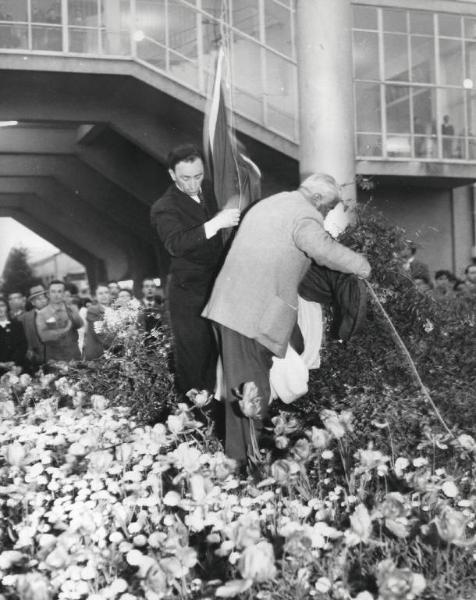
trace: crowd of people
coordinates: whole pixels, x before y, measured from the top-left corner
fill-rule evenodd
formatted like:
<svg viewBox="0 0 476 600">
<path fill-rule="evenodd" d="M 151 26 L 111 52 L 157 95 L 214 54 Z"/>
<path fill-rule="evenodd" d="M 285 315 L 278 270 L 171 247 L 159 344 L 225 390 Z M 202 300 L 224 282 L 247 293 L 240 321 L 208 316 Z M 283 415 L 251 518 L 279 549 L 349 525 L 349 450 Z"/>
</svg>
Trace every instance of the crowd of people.
<svg viewBox="0 0 476 600">
<path fill-rule="evenodd" d="M 161 291 L 153 278 L 147 278 L 142 281 L 141 298 L 134 298 L 132 290 L 120 287 L 117 281 L 98 284 L 91 297 L 88 286 L 84 286 L 80 289 L 74 284 L 58 280 L 51 280 L 46 288 L 40 280 L 29 287 L 28 296 L 19 290 L 11 291 L 6 297 L 0 296 L 0 375 L 15 365 L 21 366 L 25 371 L 33 372 L 50 361 L 91 360 L 98 359 L 113 341 L 112 336 L 100 330 L 95 324 L 104 320 L 106 310 L 119 311 L 135 302 L 137 307 L 137 329 L 149 332 L 162 323 L 163 309 L 163 299 Z"/>
<path fill-rule="evenodd" d="M 449 270 L 445 269 L 440 269 L 435 272 L 433 278 L 427 264 L 417 259 L 417 247 L 414 243 L 409 242 L 407 247 L 403 252 L 401 256 L 403 260 L 403 268 L 408 274 L 415 284 L 418 290 L 431 296 L 438 300 L 449 300 L 467 296 L 476 296 L 476 261 L 467 265 L 464 271 L 464 278 L 460 279 Z"/>
</svg>

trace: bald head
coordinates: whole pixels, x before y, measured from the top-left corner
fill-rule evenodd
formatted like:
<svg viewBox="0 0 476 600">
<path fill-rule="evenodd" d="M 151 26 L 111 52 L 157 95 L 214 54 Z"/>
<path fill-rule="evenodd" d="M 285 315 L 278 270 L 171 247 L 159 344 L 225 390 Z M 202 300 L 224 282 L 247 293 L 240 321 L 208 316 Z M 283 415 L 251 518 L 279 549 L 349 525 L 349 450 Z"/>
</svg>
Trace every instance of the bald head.
<svg viewBox="0 0 476 600">
<path fill-rule="evenodd" d="M 320 212 L 325 216 L 331 210 L 340 202 L 342 201 L 340 188 L 334 178 L 327 174 L 321 173 L 317 173 L 306 178 L 300 185 L 299 190 L 316 208 Z"/>
</svg>

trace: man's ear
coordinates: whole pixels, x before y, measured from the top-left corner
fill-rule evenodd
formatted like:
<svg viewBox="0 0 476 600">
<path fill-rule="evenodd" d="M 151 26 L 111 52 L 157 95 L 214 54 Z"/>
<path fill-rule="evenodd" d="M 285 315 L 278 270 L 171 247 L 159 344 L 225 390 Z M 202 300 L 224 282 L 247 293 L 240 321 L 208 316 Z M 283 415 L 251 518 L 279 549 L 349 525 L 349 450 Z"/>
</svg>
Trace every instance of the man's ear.
<svg viewBox="0 0 476 600">
<path fill-rule="evenodd" d="M 171 178 L 175 183 L 176 181 L 176 177 L 175 172 L 171 169 L 168 170 L 168 171 Z"/>
</svg>

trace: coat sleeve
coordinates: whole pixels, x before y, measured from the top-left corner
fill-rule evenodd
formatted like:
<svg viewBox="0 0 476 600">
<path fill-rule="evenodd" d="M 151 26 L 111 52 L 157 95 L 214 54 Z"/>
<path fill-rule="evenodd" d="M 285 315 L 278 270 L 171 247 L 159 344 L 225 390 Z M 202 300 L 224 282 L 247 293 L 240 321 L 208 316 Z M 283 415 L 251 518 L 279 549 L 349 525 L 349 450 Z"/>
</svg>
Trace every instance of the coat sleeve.
<svg viewBox="0 0 476 600">
<path fill-rule="evenodd" d="M 367 259 L 362 255 L 350 249 L 336 241 L 329 235 L 318 221 L 308 217 L 299 220 L 294 228 L 293 235 L 294 242 L 299 249 L 318 264 L 343 273 L 351 273 L 365 278 L 369 276 L 371 269 Z"/>
<path fill-rule="evenodd" d="M 181 257 L 194 250 L 207 241 L 204 225 L 204 223 L 192 226 L 184 224 L 180 212 L 172 207 L 160 206 L 153 209 L 152 216 L 153 222 L 158 234 L 168 253 L 172 256 Z"/>
</svg>

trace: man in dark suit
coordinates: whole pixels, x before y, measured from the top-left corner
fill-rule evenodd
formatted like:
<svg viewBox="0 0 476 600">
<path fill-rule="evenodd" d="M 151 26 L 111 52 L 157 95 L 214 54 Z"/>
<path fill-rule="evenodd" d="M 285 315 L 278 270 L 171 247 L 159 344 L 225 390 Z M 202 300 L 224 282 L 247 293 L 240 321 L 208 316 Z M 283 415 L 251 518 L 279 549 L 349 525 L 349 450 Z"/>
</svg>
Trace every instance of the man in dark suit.
<svg viewBox="0 0 476 600">
<path fill-rule="evenodd" d="M 163 304 L 162 299 L 158 294 L 157 286 L 153 278 L 145 278 L 142 282 L 142 297 L 140 301 L 142 310 L 140 318 L 140 322 L 145 332 L 149 333 L 161 325 L 162 320 Z"/>
<path fill-rule="evenodd" d="M 177 391 L 185 395 L 191 388 L 214 390 L 216 362 L 218 353 L 211 323 L 201 316 L 219 266 L 223 250 L 223 243 L 218 231 L 238 225 L 240 209 L 230 208 L 219 211 L 211 187 L 204 180 L 204 165 L 199 149 L 190 143 L 173 149 L 168 158 L 169 173 L 173 183 L 161 198 L 154 203 L 151 212 L 152 222 L 170 258 L 170 264 L 166 295 L 171 326 L 174 339 L 174 355 Z"/>
</svg>

